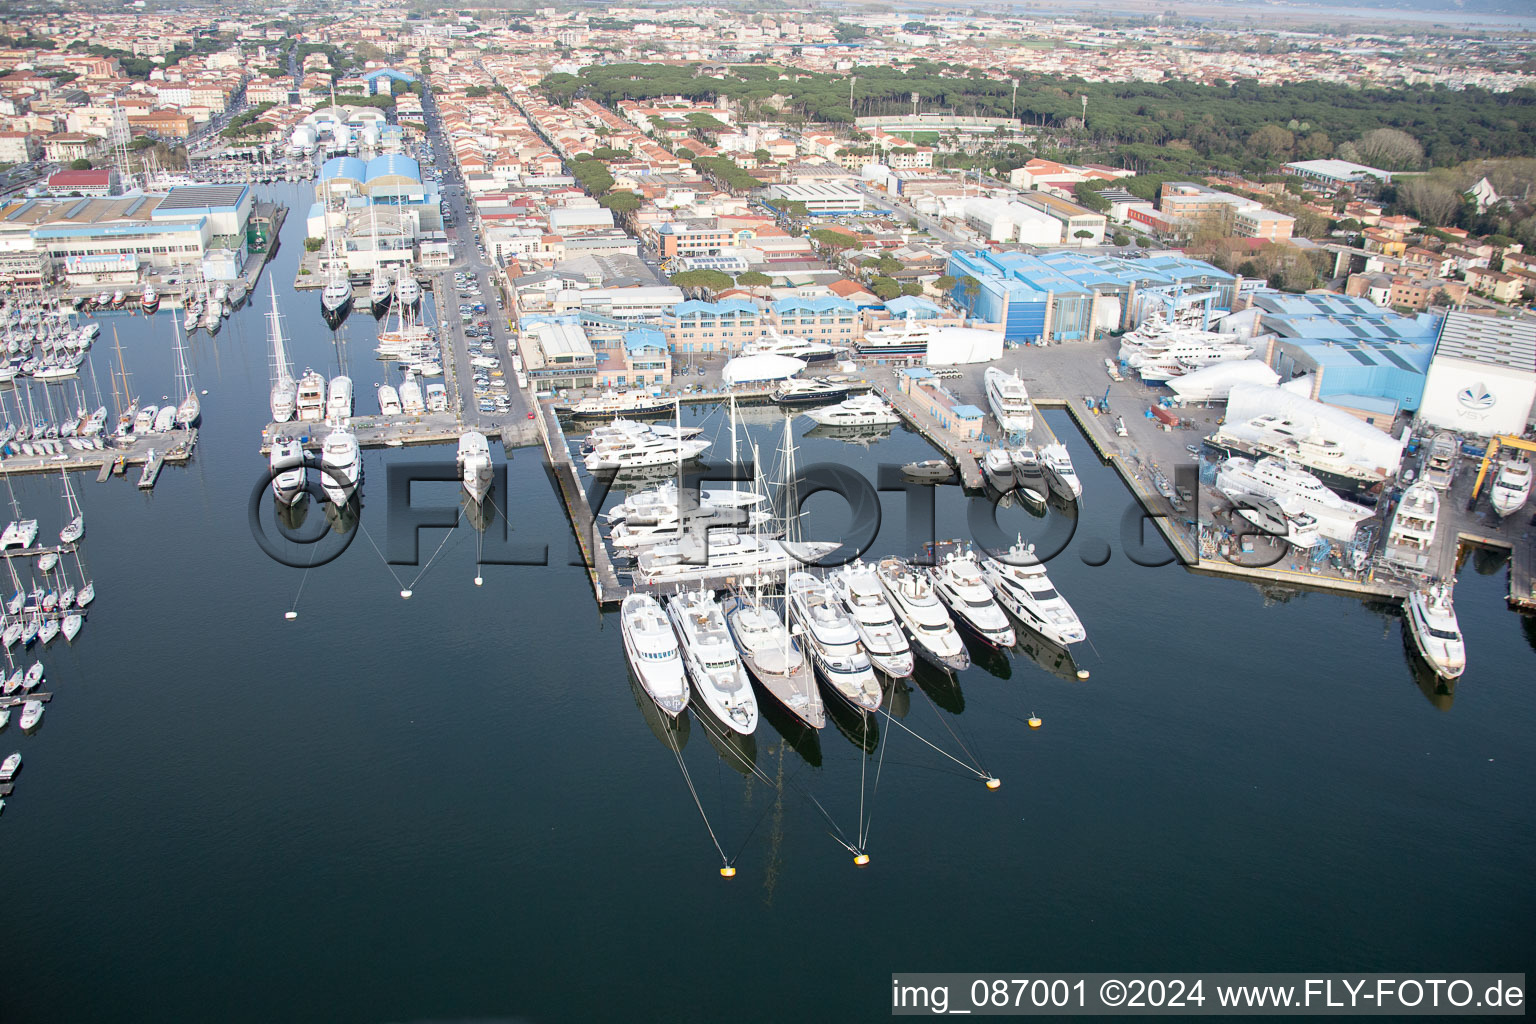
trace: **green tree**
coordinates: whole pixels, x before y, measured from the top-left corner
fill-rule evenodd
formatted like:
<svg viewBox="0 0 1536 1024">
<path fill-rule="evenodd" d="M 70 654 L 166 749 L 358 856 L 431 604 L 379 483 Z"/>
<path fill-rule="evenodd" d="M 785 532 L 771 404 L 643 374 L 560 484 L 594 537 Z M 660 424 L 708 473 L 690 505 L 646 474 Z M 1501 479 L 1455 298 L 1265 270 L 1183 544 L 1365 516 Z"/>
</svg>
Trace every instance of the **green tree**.
<svg viewBox="0 0 1536 1024">
<path fill-rule="evenodd" d="M 935 280 L 934 287 L 941 292 L 947 294 L 954 288 L 957 283 L 957 278 L 947 274 L 941 276 Z"/>
<path fill-rule="evenodd" d="M 324 244 L 324 239 L 319 237 L 307 237 L 304 242 L 305 252 L 316 252 L 321 249 Z"/>
<path fill-rule="evenodd" d="M 736 284 L 749 289 L 766 288 L 772 284 L 772 278 L 767 274 L 756 271 L 748 271 L 736 276 Z"/>
<path fill-rule="evenodd" d="M 960 281 L 960 289 L 965 299 L 966 308 L 973 310 L 980 291 L 980 282 L 971 275 L 964 275 Z"/>
<path fill-rule="evenodd" d="M 858 247 L 862 244 L 855 238 L 847 234 L 829 229 L 817 229 L 810 232 L 808 237 L 819 246 L 831 250 L 838 251 Z"/>
<path fill-rule="evenodd" d="M 670 277 L 671 283 L 685 290 L 700 290 L 715 294 L 730 288 L 734 283 L 730 276 L 718 271 L 707 269 L 682 271 Z"/>
<path fill-rule="evenodd" d="M 1078 203 L 1088 209 L 1102 213 L 1108 212 L 1111 207 L 1109 200 L 1104 197 L 1097 186 L 1098 182 L 1083 181 L 1075 183 L 1073 187 L 1074 195 Z"/>
<path fill-rule="evenodd" d="M 888 301 L 901 294 L 902 287 L 900 283 L 892 278 L 880 274 L 870 281 L 870 290 L 883 301 Z"/>
<path fill-rule="evenodd" d="M 768 164 L 773 162 L 771 153 L 766 148 L 759 148 L 754 151 L 754 158 L 761 164 Z"/>
<path fill-rule="evenodd" d="M 1117 246 L 1128 246 L 1131 240 L 1130 236 L 1124 232 L 1115 232 L 1112 237 L 1112 243 Z"/>
<path fill-rule="evenodd" d="M 93 166 L 91 160 L 84 158 L 79 158 L 68 163 L 68 169 L 76 171 L 90 170 Z"/>
<path fill-rule="evenodd" d="M 617 215 L 632 213 L 639 209 L 642 204 L 641 198 L 631 191 L 621 190 L 610 192 L 602 196 L 599 200 L 600 205 L 610 210 Z"/>
</svg>

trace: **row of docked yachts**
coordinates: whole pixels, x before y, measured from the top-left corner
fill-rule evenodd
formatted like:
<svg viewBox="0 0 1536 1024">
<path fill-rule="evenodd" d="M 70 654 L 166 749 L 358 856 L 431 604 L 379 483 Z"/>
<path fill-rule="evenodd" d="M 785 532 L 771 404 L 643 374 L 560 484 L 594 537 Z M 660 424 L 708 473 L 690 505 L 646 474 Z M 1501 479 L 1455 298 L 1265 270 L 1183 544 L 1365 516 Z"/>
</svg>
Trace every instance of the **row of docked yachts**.
<svg viewBox="0 0 1536 1024">
<path fill-rule="evenodd" d="M 1053 494 L 1065 501 L 1074 501 L 1082 495 L 1082 485 L 1065 445 L 1057 441 L 1038 446 L 1023 444 L 1010 448 L 1001 447 L 989 449 L 983 456 L 982 465 L 984 477 L 989 485 L 1002 494 L 1017 492 L 1029 502 L 1042 505 Z"/>
<path fill-rule="evenodd" d="M 756 587 L 741 588 L 722 599 L 701 585 L 661 600 L 645 592 L 626 596 L 620 614 L 625 651 L 641 686 L 662 711 L 675 718 L 695 698 L 729 729 L 745 734 L 755 730 L 759 711 L 751 680 L 808 726 L 819 729 L 825 725 L 825 705 L 817 680 L 829 697 L 860 715 L 877 711 L 883 698 L 878 673 L 893 680 L 912 675 L 918 657 L 945 671 L 961 671 L 971 663 L 961 630 L 988 647 L 1007 650 L 1018 642 L 1014 620 L 1064 650 L 1086 639 L 1086 630 L 1028 545 L 1018 543 L 1000 555 L 945 544 L 927 568 L 891 556 L 872 565 L 857 561 L 822 574 L 802 570 L 789 573 L 780 597 Z"/>
</svg>

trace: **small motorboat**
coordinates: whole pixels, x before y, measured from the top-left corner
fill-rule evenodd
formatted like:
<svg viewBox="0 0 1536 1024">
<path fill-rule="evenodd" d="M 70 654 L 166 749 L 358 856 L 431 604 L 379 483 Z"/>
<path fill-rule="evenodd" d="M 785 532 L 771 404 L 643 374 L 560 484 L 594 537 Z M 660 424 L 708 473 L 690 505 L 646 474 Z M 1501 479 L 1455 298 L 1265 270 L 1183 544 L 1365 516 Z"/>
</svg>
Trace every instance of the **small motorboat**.
<svg viewBox="0 0 1536 1024">
<path fill-rule="evenodd" d="M 938 483 L 950 479 L 953 475 L 953 470 L 947 462 L 935 459 L 909 463 L 902 466 L 902 473 L 914 482 L 929 483 Z"/>
<path fill-rule="evenodd" d="M 23 689 L 29 692 L 37 688 L 42 682 L 44 678 L 44 667 L 40 661 L 34 661 L 26 671 L 22 683 Z"/>
<path fill-rule="evenodd" d="M 7 782 L 12 780 L 20 769 L 22 758 L 20 752 L 13 752 L 0 763 L 0 782 Z"/>
<path fill-rule="evenodd" d="M 27 700 L 22 705 L 22 713 L 20 719 L 20 726 L 25 731 L 29 731 L 34 728 L 40 723 L 45 707 L 42 701 L 34 700 Z"/>
</svg>

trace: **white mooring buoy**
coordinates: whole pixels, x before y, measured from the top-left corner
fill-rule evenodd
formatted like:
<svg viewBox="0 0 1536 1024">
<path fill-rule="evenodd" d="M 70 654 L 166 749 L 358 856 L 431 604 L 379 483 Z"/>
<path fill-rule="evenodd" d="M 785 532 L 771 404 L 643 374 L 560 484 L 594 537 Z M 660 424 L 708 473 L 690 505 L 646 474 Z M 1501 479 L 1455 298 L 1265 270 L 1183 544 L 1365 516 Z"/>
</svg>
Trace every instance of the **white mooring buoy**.
<svg viewBox="0 0 1536 1024">
<path fill-rule="evenodd" d="M 289 610 L 285 614 L 285 619 L 290 620 L 295 620 L 298 616 L 298 612 Z"/>
<path fill-rule="evenodd" d="M 404 599 L 409 599 L 413 593 L 411 589 L 402 589 L 400 592 L 400 596 Z"/>
<path fill-rule="evenodd" d="M 478 587 L 483 585 L 483 577 L 477 575 L 474 579 L 474 585 Z"/>
</svg>

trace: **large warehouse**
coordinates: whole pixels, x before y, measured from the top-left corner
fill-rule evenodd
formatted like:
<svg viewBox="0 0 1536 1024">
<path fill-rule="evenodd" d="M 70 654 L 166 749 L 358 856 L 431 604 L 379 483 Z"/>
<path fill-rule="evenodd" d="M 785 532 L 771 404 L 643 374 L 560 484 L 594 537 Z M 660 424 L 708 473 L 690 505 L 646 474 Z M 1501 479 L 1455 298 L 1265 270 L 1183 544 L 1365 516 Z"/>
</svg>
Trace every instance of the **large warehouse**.
<svg viewBox="0 0 1536 1024">
<path fill-rule="evenodd" d="M 1536 414 L 1536 323 L 1454 311 L 1445 317 L 1428 371 L 1419 417 L 1423 422 L 1463 432 L 1487 436 L 1495 434 L 1520 435 Z"/>
</svg>

